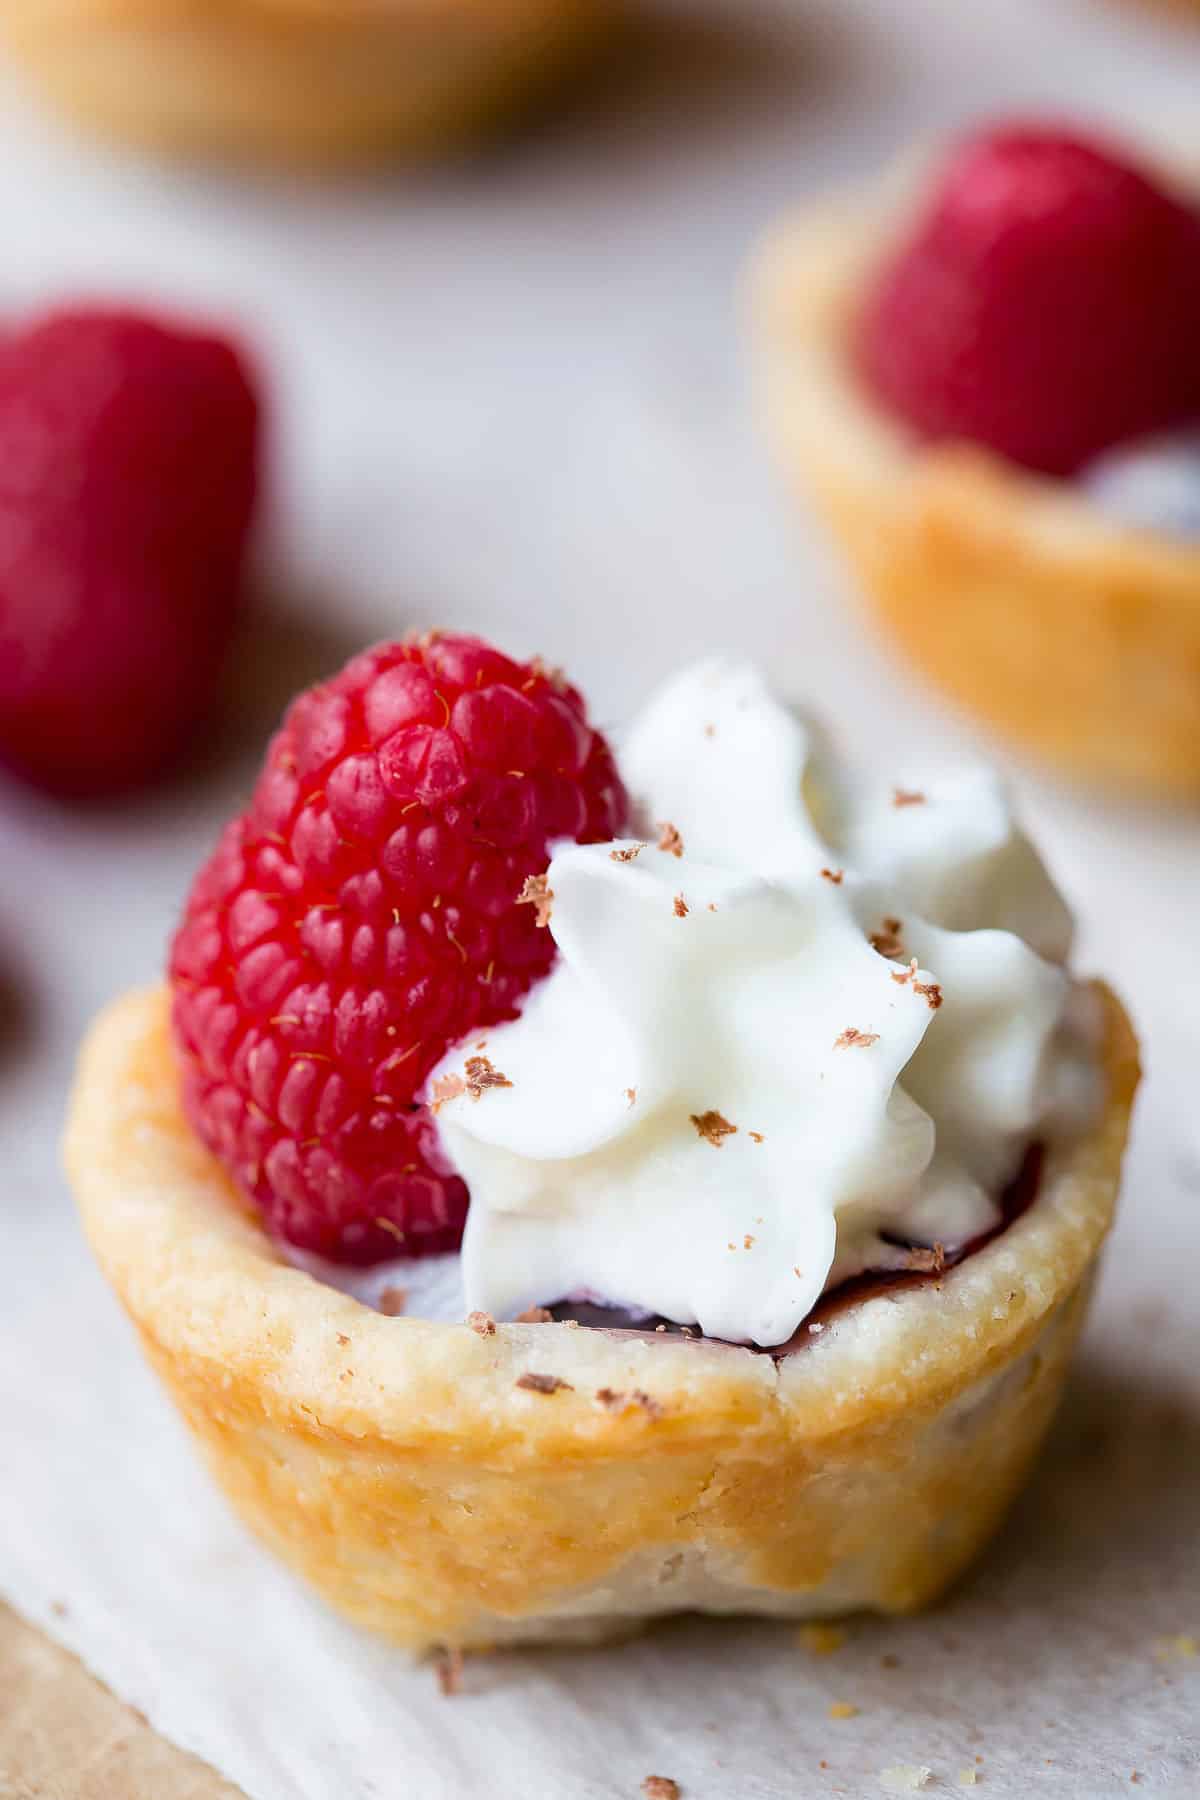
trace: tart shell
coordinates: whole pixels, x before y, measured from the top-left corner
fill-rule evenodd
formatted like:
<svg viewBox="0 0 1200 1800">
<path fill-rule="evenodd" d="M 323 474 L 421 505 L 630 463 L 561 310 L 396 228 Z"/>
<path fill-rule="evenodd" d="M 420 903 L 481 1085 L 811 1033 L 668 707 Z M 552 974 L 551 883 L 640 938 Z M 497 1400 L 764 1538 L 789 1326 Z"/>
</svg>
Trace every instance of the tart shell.
<svg viewBox="0 0 1200 1800">
<path fill-rule="evenodd" d="M 847 1307 L 800 1351 L 780 1358 L 702 1340 L 547 1324 L 498 1326 L 486 1337 L 467 1327 L 378 1314 L 284 1262 L 182 1118 L 161 990 L 121 998 L 97 1021 L 84 1048 L 68 1124 L 65 1154 L 88 1237 L 149 1358 L 195 1435 L 209 1467 L 248 1526 L 342 1613 L 406 1646 L 482 1648 L 509 1640 L 601 1639 L 679 1609 L 814 1618 L 865 1608 L 904 1613 L 927 1605 L 964 1569 L 1004 1516 L 1053 1415 L 1113 1207 L 1137 1070 L 1136 1043 L 1118 1003 L 1103 990 L 1109 1096 L 1104 1116 L 1087 1138 L 1050 1154 L 1035 1203 L 1002 1234 L 946 1275 Z"/>
<path fill-rule="evenodd" d="M 617 0 L 351 0 L 85 0 L 0 0 L 0 35 L 58 109 L 92 132 L 157 152 L 239 162 L 318 167 L 423 158 L 472 140 L 500 122 L 583 58 L 615 20 Z"/>
<path fill-rule="evenodd" d="M 901 192 L 811 210 L 777 228 L 757 257 L 751 287 L 759 413 L 788 476 L 824 513 L 875 611 L 913 661 L 950 696 L 1016 745 L 1084 781 L 1190 799 L 1200 796 L 1200 547 L 1111 521 L 1071 484 L 1034 476 L 986 450 L 964 445 L 921 446 L 864 392 L 846 351 L 857 302 L 912 204 L 906 179 Z"/>
</svg>

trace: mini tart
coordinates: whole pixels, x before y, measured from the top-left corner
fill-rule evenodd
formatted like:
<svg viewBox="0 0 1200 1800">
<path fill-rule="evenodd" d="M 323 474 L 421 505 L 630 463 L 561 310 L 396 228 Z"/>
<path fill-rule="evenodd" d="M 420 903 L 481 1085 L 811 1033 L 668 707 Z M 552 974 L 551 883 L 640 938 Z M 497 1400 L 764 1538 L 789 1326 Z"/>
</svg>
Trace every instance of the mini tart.
<svg viewBox="0 0 1200 1800">
<path fill-rule="evenodd" d="M 1200 546 L 1110 521 L 1079 487 L 1028 473 L 986 449 L 958 444 L 923 446 L 869 395 L 852 368 L 847 346 L 858 303 L 911 213 L 911 187 L 900 195 L 853 200 L 803 213 L 777 230 L 760 251 L 752 278 L 758 406 L 786 473 L 820 506 L 879 616 L 926 675 L 1011 742 L 1084 780 L 1193 800 L 1200 795 Z"/>
<path fill-rule="evenodd" d="M 427 156 L 478 136 L 580 60 L 615 19 L 619 0 L 0 0 L 0 35 L 60 109 L 90 130 L 155 151 L 188 156 L 303 166 L 338 165 Z"/>
<path fill-rule="evenodd" d="M 345 1615 L 413 1649 L 612 1636 L 678 1609 L 820 1618 L 866 1607 L 896 1614 L 926 1606 L 961 1572 L 995 1529 L 1024 1476 L 1054 1412 L 1113 1208 L 1138 1065 L 1134 1039 L 1118 1003 L 1104 991 L 1108 1107 L 1091 1136 L 1049 1156 L 1037 1200 L 1008 1230 L 943 1277 L 848 1306 L 800 1351 L 779 1359 L 717 1343 L 555 1324 L 500 1325 L 488 1336 L 469 1327 L 380 1315 L 285 1263 L 188 1128 L 179 1107 L 163 992 L 136 993 L 115 1003 L 95 1025 L 83 1052 L 66 1136 L 66 1157 L 88 1236 L 150 1359 L 192 1429 L 215 1476 L 249 1526 Z"/>
</svg>

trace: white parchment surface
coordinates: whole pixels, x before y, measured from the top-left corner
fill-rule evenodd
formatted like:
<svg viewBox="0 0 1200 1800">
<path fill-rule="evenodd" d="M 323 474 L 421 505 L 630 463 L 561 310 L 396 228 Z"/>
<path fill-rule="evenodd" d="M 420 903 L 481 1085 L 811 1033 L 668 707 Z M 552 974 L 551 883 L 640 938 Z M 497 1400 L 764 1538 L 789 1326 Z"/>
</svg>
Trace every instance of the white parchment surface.
<svg viewBox="0 0 1200 1800">
<path fill-rule="evenodd" d="M 849 748 L 958 746 L 969 737 L 861 627 L 822 538 L 787 506 L 747 419 L 734 294 L 744 251 L 771 214 L 801 193 L 866 169 L 908 137 L 987 109 L 1045 100 L 1199 125 L 1200 31 L 1086 0 L 819 0 L 728 3 L 735 30 L 665 26 L 612 89 L 488 163 L 420 179 L 345 189 L 249 186 L 87 156 L 6 98 L 0 116 L 1 299 L 9 305 L 66 291 L 121 291 L 213 307 L 245 323 L 276 386 L 279 463 L 271 576 L 286 612 L 265 614 L 245 652 L 236 720 L 193 776 L 148 801 L 79 818 L 17 792 L 0 795 L 0 1589 L 173 1737 L 240 1783 L 251 1800 L 427 1800 L 472 1795 L 634 1800 L 647 1773 L 673 1776 L 689 1800 L 883 1794 L 882 1769 L 928 1766 L 935 1794 L 974 1771 L 985 1796 L 1200 1795 L 1200 1475 L 1200 822 L 1103 807 L 1015 770 L 1027 812 L 1084 924 L 1080 961 L 1121 987 L 1146 1041 L 1148 1069 L 1119 1227 L 1067 1411 L 1033 1486 L 982 1569 L 933 1616 L 897 1624 L 863 1621 L 834 1655 L 816 1658 L 786 1627 L 679 1622 L 618 1651 L 510 1654 L 469 1664 L 460 1696 L 440 1699 L 432 1675 L 334 1620 L 251 1543 L 210 1488 L 78 1238 L 55 1149 L 74 1045 L 89 1014 L 122 985 L 153 978 L 191 869 L 248 783 L 264 734 L 288 693 L 368 638 L 432 622 L 481 630 L 570 666 L 604 721 L 621 717 L 679 660 L 725 644 L 764 658 L 787 693 L 815 697 Z"/>
</svg>

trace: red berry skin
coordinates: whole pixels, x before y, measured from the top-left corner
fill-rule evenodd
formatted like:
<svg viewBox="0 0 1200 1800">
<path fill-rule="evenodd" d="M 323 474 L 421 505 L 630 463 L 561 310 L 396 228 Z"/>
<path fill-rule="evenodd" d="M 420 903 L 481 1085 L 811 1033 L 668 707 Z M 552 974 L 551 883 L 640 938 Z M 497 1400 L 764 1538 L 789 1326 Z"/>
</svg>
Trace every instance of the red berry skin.
<svg viewBox="0 0 1200 1800">
<path fill-rule="evenodd" d="M 1112 445 L 1200 418 L 1200 216 L 1112 146 L 1049 128 L 1015 125 L 970 138 L 954 151 L 915 233 L 879 276 L 858 319 L 855 349 L 860 374 L 873 394 L 926 441 L 963 440 L 985 446 L 1027 469 L 1065 478 Z"/>
<path fill-rule="evenodd" d="M 515 1015 L 529 986 L 549 969 L 555 946 L 530 905 L 516 903 L 526 878 L 545 869 L 553 840 L 604 841 L 619 833 L 628 805 L 607 744 L 588 724 L 581 696 L 536 662 L 520 666 L 476 639 L 446 635 L 378 646 L 354 658 L 334 679 L 298 696 L 271 744 L 250 805 L 227 829 L 194 885 L 169 957 L 174 1029 L 187 1116 L 274 1234 L 306 1250 L 349 1263 L 454 1250 L 460 1242 L 469 1196 L 440 1151 L 436 1125 L 416 1096 L 448 1046 Z"/>
<path fill-rule="evenodd" d="M 104 796 L 151 780 L 186 749 L 212 705 L 241 603 L 246 543 L 258 485 L 259 406 L 248 366 L 232 343 L 127 312 L 80 310 L 56 312 L 0 342 L 0 762 L 40 787 L 73 799 Z"/>
</svg>

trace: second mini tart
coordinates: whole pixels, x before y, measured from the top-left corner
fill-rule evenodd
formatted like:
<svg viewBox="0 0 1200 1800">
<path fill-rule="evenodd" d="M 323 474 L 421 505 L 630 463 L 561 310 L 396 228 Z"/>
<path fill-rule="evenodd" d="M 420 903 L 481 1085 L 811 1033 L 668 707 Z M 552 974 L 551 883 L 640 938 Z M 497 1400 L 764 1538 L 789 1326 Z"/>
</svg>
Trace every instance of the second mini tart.
<svg viewBox="0 0 1200 1800">
<path fill-rule="evenodd" d="M 800 212 L 773 232 L 755 261 L 751 291 L 759 411 L 787 474 L 823 511 L 873 607 L 908 656 L 951 696 L 1016 745 L 1085 780 L 1190 799 L 1200 795 L 1200 548 L 1183 540 L 1123 525 L 1103 515 L 1082 487 L 1029 473 L 986 449 L 959 443 L 923 445 L 868 393 L 853 364 L 850 343 L 864 293 L 915 214 L 923 183 L 909 180 Z"/>
<path fill-rule="evenodd" d="M 567 74 L 611 31 L 619 13 L 612 0 L 200 0 L 1 0 L 0 35 L 60 111 L 102 136 L 175 156 L 305 167 L 325 167 L 426 158 L 479 138 Z"/>
</svg>

